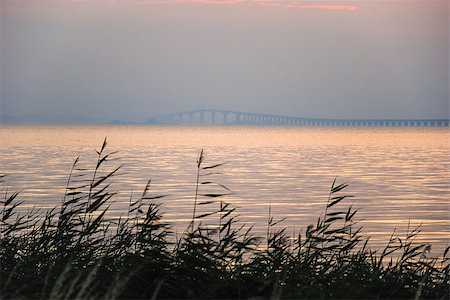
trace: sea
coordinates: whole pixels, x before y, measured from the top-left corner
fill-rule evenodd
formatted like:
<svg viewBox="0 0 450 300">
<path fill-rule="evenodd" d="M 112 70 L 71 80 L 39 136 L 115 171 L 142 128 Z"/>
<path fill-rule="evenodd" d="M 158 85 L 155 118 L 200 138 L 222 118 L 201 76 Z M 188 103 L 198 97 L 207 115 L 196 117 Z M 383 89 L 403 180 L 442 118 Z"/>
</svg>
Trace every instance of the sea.
<svg viewBox="0 0 450 300">
<path fill-rule="evenodd" d="M 219 127 L 114 125 L 53 126 L 47 125 L 0 125 L 0 174 L 7 175 L 0 184 L 0 195 L 7 195 L 19 190 L 20 208 L 23 214 L 35 207 L 44 211 L 61 203 L 73 163 L 79 157 L 77 166 L 91 177 L 97 159 L 97 153 L 106 137 L 107 143 L 105 153 L 113 152 L 111 160 L 102 165 L 102 173 L 120 166 L 120 171 L 112 180 L 110 190 L 118 193 L 113 197 L 108 217 L 115 218 L 126 216 L 130 199 L 138 199 L 149 179 L 151 183 L 149 194 L 153 196 L 165 195 L 157 199 L 164 221 L 171 223 L 174 234 L 181 234 L 192 220 L 197 178 L 197 161 L 202 150 L 204 157 L 202 167 L 220 165 L 214 168 L 200 170 L 200 182 L 212 182 L 199 185 L 198 201 L 216 201 L 200 208 L 207 211 L 217 209 L 220 202 L 230 204 L 241 223 L 251 228 L 254 236 L 265 236 L 269 218 L 282 221 L 270 229 L 285 228 L 289 236 L 303 232 L 323 214 L 333 182 L 349 184 L 340 194 L 353 196 L 338 203 L 343 210 L 351 206 L 359 210 L 355 216 L 364 236 L 369 238 L 369 246 L 374 249 L 383 248 L 393 234 L 404 239 L 408 231 L 420 226 L 421 233 L 416 237 L 417 241 L 431 243 L 431 254 L 438 256 L 450 243 L 450 128 L 426 127 L 252 127 L 227 126 Z M 225 194 L 211 199 L 202 194 Z"/>
</svg>

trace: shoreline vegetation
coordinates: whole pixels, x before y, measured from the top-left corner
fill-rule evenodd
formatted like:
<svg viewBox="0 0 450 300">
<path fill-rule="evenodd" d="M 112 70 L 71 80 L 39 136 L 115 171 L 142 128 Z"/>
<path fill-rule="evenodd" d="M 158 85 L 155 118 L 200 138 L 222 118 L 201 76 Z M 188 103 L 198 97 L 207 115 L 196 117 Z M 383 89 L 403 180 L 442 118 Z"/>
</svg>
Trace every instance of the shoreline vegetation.
<svg viewBox="0 0 450 300">
<path fill-rule="evenodd" d="M 317 222 L 290 236 L 285 228 L 278 229 L 283 220 L 275 220 L 269 208 L 266 237 L 253 236 L 251 227 L 241 224 L 235 208 L 224 200 L 231 191 L 226 187 L 210 179 L 223 164 L 205 165 L 203 150 L 197 160 L 196 183 L 191 222 L 183 233 L 174 233 L 171 225 L 165 222 L 159 201 L 165 195 L 152 195 L 150 180 L 139 197 L 130 196 L 128 209 L 121 218 L 109 218 L 107 213 L 115 195 L 110 183 L 120 178 L 121 166 L 110 166 L 117 152 L 107 152 L 106 138 L 97 154 L 97 161 L 93 170 L 83 168 L 78 157 L 72 165 L 61 204 L 47 211 L 33 209 L 26 213 L 20 213 L 20 192 L 8 193 L 0 200 L 0 299 L 263 299 L 449 299 L 450 275 L 449 246 L 440 257 L 429 257 L 431 245 L 414 241 L 421 228 L 410 228 L 400 235 L 394 232 L 384 248 L 373 250 L 368 245 L 369 237 L 364 235 L 362 226 L 357 219 L 358 210 L 344 203 L 349 196 L 343 193 L 347 185 L 333 182 L 322 213 L 317 217 Z M 0 183 L 6 179 L 2 174 Z"/>
</svg>

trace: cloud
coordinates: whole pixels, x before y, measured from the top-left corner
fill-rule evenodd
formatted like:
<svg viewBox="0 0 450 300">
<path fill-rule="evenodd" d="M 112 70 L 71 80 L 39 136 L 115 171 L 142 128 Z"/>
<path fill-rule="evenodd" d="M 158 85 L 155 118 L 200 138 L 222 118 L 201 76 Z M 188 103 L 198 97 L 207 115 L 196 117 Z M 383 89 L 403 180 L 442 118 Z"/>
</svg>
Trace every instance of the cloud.
<svg viewBox="0 0 450 300">
<path fill-rule="evenodd" d="M 327 4 L 314 4 L 318 2 L 309 2 L 312 4 L 305 4 L 297 3 L 298 1 L 258 1 L 258 4 L 261 5 L 269 7 L 291 8 L 296 9 L 312 9 L 335 10 L 348 10 L 346 11 L 356 10 L 358 7 L 355 5 L 341 5 L 335 4 L 331 5 Z"/>
<path fill-rule="evenodd" d="M 67 4 L 94 4 L 117 5 L 140 5 L 163 4 L 185 4 L 208 5 L 244 5 L 259 6 L 290 9 L 316 9 L 325 10 L 348 11 L 356 10 L 359 6 L 355 5 L 343 4 L 338 4 L 334 0 L 332 5 L 321 1 L 309 0 L 310 1 L 297 0 L 215 0 L 62 0 L 58 1 L 52 0 L 3 0 L 1 3 L 0 10 L 19 10 L 48 9 L 52 7 Z"/>
</svg>

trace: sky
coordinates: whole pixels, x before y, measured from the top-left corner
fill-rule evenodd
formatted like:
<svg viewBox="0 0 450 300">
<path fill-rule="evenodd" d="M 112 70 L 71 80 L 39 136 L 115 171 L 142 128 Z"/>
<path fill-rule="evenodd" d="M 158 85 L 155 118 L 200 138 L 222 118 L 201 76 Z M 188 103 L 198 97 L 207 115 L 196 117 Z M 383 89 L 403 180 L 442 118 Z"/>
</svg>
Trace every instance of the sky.
<svg viewBox="0 0 450 300">
<path fill-rule="evenodd" d="M 335 0 L 103 0 L 0 0 L 0 121 L 12 116 L 28 116 L 55 117 L 105 121 L 116 119 L 142 121 L 158 115 L 206 108 L 318 118 L 449 118 L 449 0 L 359 0 L 355 1 Z"/>
</svg>

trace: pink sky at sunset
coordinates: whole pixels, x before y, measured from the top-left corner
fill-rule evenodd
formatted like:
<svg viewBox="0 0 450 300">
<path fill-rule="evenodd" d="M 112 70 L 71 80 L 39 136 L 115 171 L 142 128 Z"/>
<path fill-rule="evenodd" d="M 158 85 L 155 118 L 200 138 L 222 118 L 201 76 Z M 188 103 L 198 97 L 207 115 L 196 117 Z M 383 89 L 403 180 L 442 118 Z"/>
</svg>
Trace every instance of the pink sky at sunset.
<svg viewBox="0 0 450 300">
<path fill-rule="evenodd" d="M 359 7 L 353 3 L 351 4 L 347 1 L 316 1 L 288 0 L 284 1 L 276 0 L 62 0 L 58 1 L 46 0 L 22 1 L 18 0 L 7 0 L 2 2 L 0 9 L 5 10 L 38 9 L 48 9 L 63 4 L 93 4 L 116 5 L 140 5 L 163 4 L 184 4 L 207 5 L 236 5 L 259 6 L 278 8 L 299 9 L 319 9 L 326 10 L 349 11 L 355 10 Z"/>
</svg>

